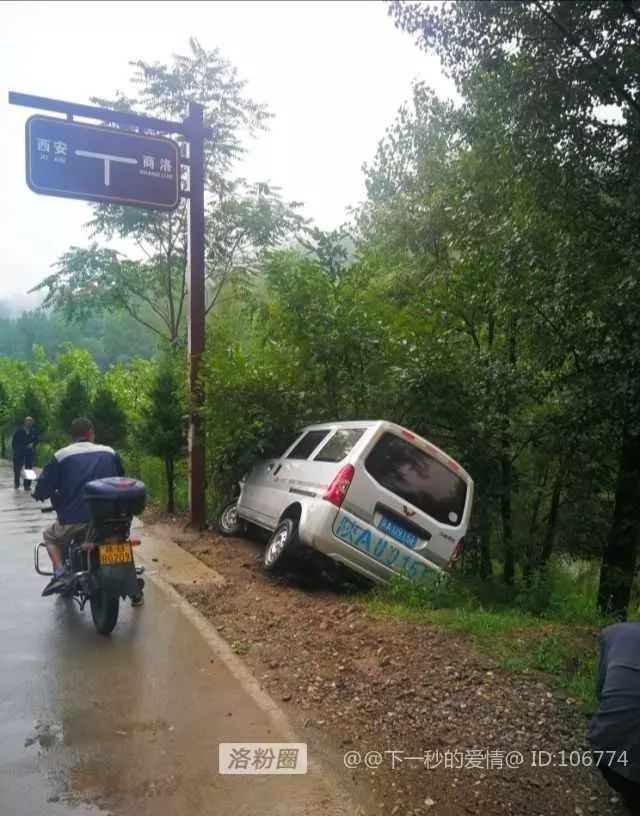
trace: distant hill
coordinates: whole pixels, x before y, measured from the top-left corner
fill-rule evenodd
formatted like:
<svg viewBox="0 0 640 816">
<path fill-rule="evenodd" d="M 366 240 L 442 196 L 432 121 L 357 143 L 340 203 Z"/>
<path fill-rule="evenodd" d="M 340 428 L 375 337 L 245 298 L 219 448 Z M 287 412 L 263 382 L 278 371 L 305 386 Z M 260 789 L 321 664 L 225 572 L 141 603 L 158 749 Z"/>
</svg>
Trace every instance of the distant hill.
<svg viewBox="0 0 640 816">
<path fill-rule="evenodd" d="M 69 323 L 62 316 L 39 308 L 27 310 L 20 306 L 20 299 L 6 299 L 0 302 L 0 356 L 26 360 L 33 359 L 33 345 L 43 346 L 47 357 L 53 357 L 62 350 L 67 343 L 85 348 L 91 352 L 97 364 L 103 369 L 115 362 L 126 362 L 135 357 L 151 358 L 156 350 L 156 342 L 151 332 L 143 328 L 128 315 L 123 313 L 115 314 L 106 313 L 100 316 L 91 318 L 81 323 Z"/>
<path fill-rule="evenodd" d="M 0 298 L 0 318 L 14 318 L 20 316 L 23 312 L 32 311 L 38 309 L 42 302 L 43 298 L 42 294 L 36 293 L 32 294 L 16 294 Z"/>
</svg>

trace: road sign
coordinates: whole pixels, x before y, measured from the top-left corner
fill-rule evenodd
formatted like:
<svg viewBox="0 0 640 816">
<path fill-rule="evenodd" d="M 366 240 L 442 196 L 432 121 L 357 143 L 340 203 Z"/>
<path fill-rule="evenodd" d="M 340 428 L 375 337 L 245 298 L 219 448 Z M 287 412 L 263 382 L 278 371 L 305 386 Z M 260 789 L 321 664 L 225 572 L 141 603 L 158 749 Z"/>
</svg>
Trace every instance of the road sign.
<svg viewBox="0 0 640 816">
<path fill-rule="evenodd" d="M 93 201 L 172 210 L 178 206 L 180 199 L 180 154 L 178 144 L 170 139 L 127 132 L 112 128 L 95 126 L 36 114 L 26 122 L 26 174 L 28 187 L 36 193 Z"/>
<path fill-rule="evenodd" d="M 74 121 L 74 116 L 135 127 L 141 130 L 182 135 L 189 148 L 189 192 L 182 194 L 189 198 L 188 245 L 189 271 L 188 349 L 190 374 L 189 485 L 189 506 L 192 525 L 202 529 L 206 524 L 206 482 L 205 439 L 201 414 L 205 396 L 199 368 L 205 348 L 205 229 L 204 206 L 204 140 L 214 138 L 214 128 L 204 125 L 204 107 L 199 103 L 189 102 L 188 116 L 181 122 L 138 115 L 131 111 L 119 111 L 9 91 L 9 103 L 66 115 L 67 120 L 34 115 L 27 124 L 27 183 L 34 192 L 58 196 L 119 203 L 170 210 L 176 207 L 180 198 L 180 156 L 177 144 L 167 139 L 139 135 L 108 128 L 81 124 Z"/>
</svg>

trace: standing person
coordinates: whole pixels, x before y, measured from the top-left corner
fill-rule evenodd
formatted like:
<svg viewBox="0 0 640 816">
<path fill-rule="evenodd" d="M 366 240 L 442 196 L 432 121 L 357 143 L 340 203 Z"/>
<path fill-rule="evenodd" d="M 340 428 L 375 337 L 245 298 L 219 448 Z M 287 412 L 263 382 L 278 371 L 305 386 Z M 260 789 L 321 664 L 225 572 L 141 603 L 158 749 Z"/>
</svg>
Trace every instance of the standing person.
<svg viewBox="0 0 640 816">
<path fill-rule="evenodd" d="M 32 417 L 28 416 L 24 418 L 23 426 L 17 429 L 14 434 L 12 439 L 13 459 L 14 481 L 14 488 L 19 490 L 20 484 L 20 476 L 22 468 L 29 469 L 33 468 L 35 449 L 39 440 L 37 430 L 34 425 L 34 421 Z M 24 478 L 24 490 L 29 491 L 31 487 L 31 481 Z"/>
<path fill-rule="evenodd" d="M 622 796 L 633 814 L 640 814 L 640 622 L 623 622 L 605 628 L 600 635 L 600 659 L 597 686 L 597 694 L 600 707 L 590 722 L 588 736 L 592 751 L 613 752 L 603 754 L 599 766 L 608 783 Z"/>
<path fill-rule="evenodd" d="M 77 536 L 84 533 L 90 520 L 82 494 L 84 485 L 95 479 L 112 477 L 124 475 L 124 469 L 119 455 L 111 447 L 95 444 L 95 431 L 90 419 L 78 418 L 72 422 L 71 429 L 72 443 L 56 452 L 51 460 L 44 468 L 36 484 L 34 498 L 40 502 L 50 498 L 57 515 L 57 521 L 44 531 L 43 538 L 53 565 L 54 576 L 41 594 L 46 596 L 62 590 L 66 587 L 63 553 L 65 547 Z"/>
</svg>

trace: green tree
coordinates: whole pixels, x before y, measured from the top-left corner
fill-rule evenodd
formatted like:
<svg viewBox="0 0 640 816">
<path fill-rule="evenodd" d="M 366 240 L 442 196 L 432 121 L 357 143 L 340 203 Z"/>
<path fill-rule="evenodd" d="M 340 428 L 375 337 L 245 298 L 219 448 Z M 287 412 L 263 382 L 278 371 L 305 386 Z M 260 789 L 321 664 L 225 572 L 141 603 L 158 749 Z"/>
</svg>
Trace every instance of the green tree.
<svg viewBox="0 0 640 816">
<path fill-rule="evenodd" d="M 111 390 L 103 384 L 97 390 L 91 406 L 90 415 L 95 425 L 97 442 L 108 445 L 116 449 L 121 449 L 125 447 L 128 432 L 127 417 Z"/>
<path fill-rule="evenodd" d="M 30 416 L 34 419 L 34 423 L 41 435 L 46 435 L 50 427 L 50 410 L 44 398 L 33 385 L 29 384 L 20 403 L 20 409 L 18 414 L 15 418 L 16 424 L 22 424 L 24 416 Z"/>
<path fill-rule="evenodd" d="M 166 500 L 166 509 L 169 514 L 175 512 L 175 467 L 177 458 L 184 453 L 185 444 L 183 418 L 185 411 L 176 360 L 169 356 L 163 360 L 158 368 L 151 387 L 148 406 L 144 408 L 140 443 L 151 455 L 159 457 L 164 463 L 167 493 Z"/>
<path fill-rule="evenodd" d="M 8 390 L 2 381 L 0 381 L 0 458 L 5 459 L 6 457 L 6 438 L 5 433 L 11 417 L 11 410 Z"/>
<path fill-rule="evenodd" d="M 103 106 L 172 119 L 185 117 L 190 100 L 204 104 L 206 124 L 214 126 L 216 137 L 207 141 L 205 158 L 207 311 L 214 307 L 224 286 L 232 279 L 252 274 L 260 249 L 277 244 L 301 223 L 294 204 L 283 203 L 276 189 L 264 184 L 253 185 L 232 176 L 234 162 L 244 151 L 240 136 L 262 130 L 270 117 L 265 108 L 248 97 L 234 67 L 215 50 L 207 51 L 192 39 L 190 54 L 175 56 L 171 65 L 134 62 L 133 83 L 138 92 L 131 97 L 119 92 L 114 100 L 93 100 Z M 92 238 L 110 239 L 117 236 L 137 245 L 137 256 L 128 257 L 96 242 L 85 248 L 73 247 L 60 258 L 55 271 L 35 288 L 46 291 L 45 305 L 62 312 L 69 319 L 81 319 L 105 311 L 125 311 L 135 320 L 173 345 L 183 341 L 185 322 L 187 252 L 187 208 L 185 203 L 169 214 L 111 205 L 97 205 L 90 226 Z"/>
<path fill-rule="evenodd" d="M 87 388 L 83 380 L 78 375 L 74 375 L 67 381 L 66 386 L 59 403 L 56 416 L 58 433 L 62 439 L 69 435 L 71 425 L 74 419 L 80 417 L 87 417 L 91 411 L 91 399 Z"/>
<path fill-rule="evenodd" d="M 567 430 L 560 442 L 550 516 L 556 519 L 566 497 L 587 480 L 570 465 L 586 461 L 581 449 L 591 438 L 603 443 L 589 455 L 605 463 L 601 481 L 592 482 L 590 518 L 597 518 L 597 506 L 609 502 L 610 527 L 603 543 L 599 601 L 601 612 L 625 617 L 636 567 L 640 521 L 640 380 L 638 376 L 639 333 L 637 272 L 640 247 L 635 220 L 640 191 L 636 169 L 640 153 L 637 42 L 638 14 L 632 3 L 602 2 L 598 3 L 541 2 L 459 2 L 435 6 L 418 3 L 393 3 L 390 8 L 400 26 L 417 36 L 423 46 L 439 55 L 465 101 L 460 115 L 467 118 L 466 144 L 472 146 L 499 129 L 504 137 L 494 142 L 499 155 L 511 156 L 513 179 L 528 194 L 527 220 L 519 225 L 516 263 L 535 284 L 535 292 L 525 298 L 537 317 L 527 322 L 546 343 L 546 362 L 562 375 L 557 383 L 556 402 L 568 409 L 563 421 Z M 543 230 L 550 237 L 532 242 L 530 237 L 547 218 L 554 229 Z M 615 116 L 604 117 L 602 106 L 614 106 Z M 543 360 L 543 344 L 539 342 L 534 361 Z"/>
</svg>

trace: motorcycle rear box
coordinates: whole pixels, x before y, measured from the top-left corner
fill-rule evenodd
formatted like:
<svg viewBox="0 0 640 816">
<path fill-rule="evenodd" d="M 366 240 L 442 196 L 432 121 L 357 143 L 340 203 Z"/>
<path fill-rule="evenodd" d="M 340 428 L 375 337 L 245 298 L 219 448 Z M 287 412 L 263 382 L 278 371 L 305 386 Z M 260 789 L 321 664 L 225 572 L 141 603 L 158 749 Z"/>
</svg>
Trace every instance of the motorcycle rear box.
<svg viewBox="0 0 640 816">
<path fill-rule="evenodd" d="M 111 477 L 92 481 L 86 484 L 84 488 L 83 497 L 87 505 L 92 523 L 130 519 L 139 514 L 144 510 L 146 503 L 146 487 L 141 481 L 124 477 Z"/>
</svg>

